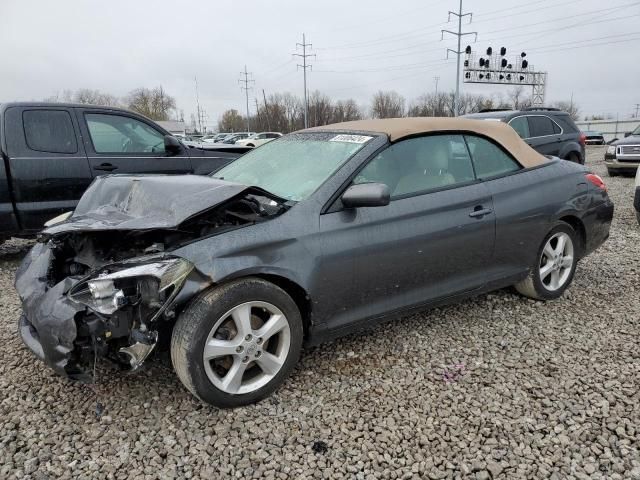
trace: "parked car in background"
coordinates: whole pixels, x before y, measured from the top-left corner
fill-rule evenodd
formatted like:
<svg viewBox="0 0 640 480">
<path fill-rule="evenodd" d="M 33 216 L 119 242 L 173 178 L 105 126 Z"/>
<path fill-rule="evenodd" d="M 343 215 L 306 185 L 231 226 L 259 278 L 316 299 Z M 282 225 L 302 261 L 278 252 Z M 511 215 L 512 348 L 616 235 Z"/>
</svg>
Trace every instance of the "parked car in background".
<svg viewBox="0 0 640 480">
<path fill-rule="evenodd" d="M 47 220 L 62 213 L 72 211 L 85 190 L 97 176 L 114 173 L 208 174 L 229 163 L 240 155 L 236 152 L 219 152 L 188 148 L 156 123 L 138 114 L 118 108 L 56 103 L 5 103 L 0 107 L 0 242 L 11 236 L 30 236 L 40 231 Z"/>
<path fill-rule="evenodd" d="M 214 135 L 214 142 L 218 142 L 226 137 L 231 134 L 227 132 L 221 132 Z"/>
<path fill-rule="evenodd" d="M 621 174 L 634 174 L 640 165 L 640 124 L 636 129 L 629 133 L 625 138 L 617 140 L 609 145 L 605 152 L 605 164 L 610 176 L 615 176 Z"/>
<path fill-rule="evenodd" d="M 227 144 L 235 144 L 238 140 L 242 140 L 248 138 L 256 133 L 252 132 L 242 132 L 238 133 L 232 134 L 226 137 L 218 143 Z"/>
<path fill-rule="evenodd" d="M 525 296 L 545 301 L 560 297 L 572 282 L 578 261 L 599 247 L 608 237 L 614 208 L 602 180 L 582 165 L 544 157 L 525 145 L 514 130 L 501 123 L 454 118 L 406 118 L 349 122 L 300 131 L 253 150 L 211 176 L 107 176 L 96 181 L 85 194 L 72 216 L 47 228 L 17 271 L 15 284 L 23 306 L 19 330 L 25 344 L 59 375 L 91 381 L 97 357 L 110 359 L 126 370 L 138 370 L 157 343 L 170 341 L 173 367 L 186 388 L 203 401 L 221 407 L 234 407 L 259 401 L 281 385 L 297 364 L 303 342 L 317 344 L 410 311 L 440 305 L 511 285 Z"/>
<path fill-rule="evenodd" d="M 216 135 L 208 134 L 210 135 L 205 135 L 200 138 L 199 140 L 204 143 L 214 143 L 215 141 Z"/>
<path fill-rule="evenodd" d="M 282 136 L 282 133 L 276 132 L 262 132 L 253 135 L 245 139 L 238 140 L 234 143 L 237 145 L 245 145 L 251 147 L 257 147 Z"/>
<path fill-rule="evenodd" d="M 603 135 L 601 132 L 593 131 L 584 131 L 583 133 L 585 137 L 585 143 L 588 145 L 603 145 L 606 143 Z"/>
<path fill-rule="evenodd" d="M 532 108 L 520 110 L 485 110 L 477 113 L 464 116 L 473 119 L 498 120 L 510 125 L 526 143 L 543 155 L 550 155 L 581 164 L 585 163 L 585 146 L 586 138 L 573 121 L 568 113 L 554 108 Z"/>
</svg>

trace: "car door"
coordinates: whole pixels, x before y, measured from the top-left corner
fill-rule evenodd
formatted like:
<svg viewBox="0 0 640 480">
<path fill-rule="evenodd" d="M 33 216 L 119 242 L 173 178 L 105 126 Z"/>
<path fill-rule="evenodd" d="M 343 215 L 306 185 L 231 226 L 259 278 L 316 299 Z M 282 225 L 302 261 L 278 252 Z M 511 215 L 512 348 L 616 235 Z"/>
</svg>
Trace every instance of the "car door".
<svg viewBox="0 0 640 480">
<path fill-rule="evenodd" d="M 523 169 L 516 159 L 498 145 L 486 138 L 468 134 L 465 138 L 470 151 L 477 177 L 486 185 L 493 199 L 493 206 L 496 218 L 496 232 L 495 253 L 487 273 L 487 278 L 499 280 L 519 275 L 531 266 L 541 240 L 540 235 L 546 234 L 545 227 L 548 223 L 548 213 L 539 207 L 549 199 L 555 199 L 559 186 L 558 181 L 547 177 L 554 174 L 543 168 Z"/>
<path fill-rule="evenodd" d="M 8 179 L 11 183 L 11 188 L 17 212 L 18 222 L 22 231 L 33 232 L 40 231 L 46 221 L 62 213 L 73 210 L 92 179 L 84 149 L 80 141 L 78 126 L 72 108 L 61 105 L 45 107 L 15 106 L 5 110 L 4 123 L 9 172 Z"/>
<path fill-rule="evenodd" d="M 92 174 L 96 176 L 111 173 L 148 173 L 181 174 L 192 172 L 192 167 L 188 153 L 188 149 L 184 148 L 177 154 L 170 154 L 164 150 L 164 133 L 156 126 L 142 118 L 125 113 L 112 110 L 78 109 L 78 120 L 83 131 L 84 143 Z"/>
<path fill-rule="evenodd" d="M 337 329 L 354 321 L 383 314 L 480 288 L 485 282 L 485 270 L 493 254 L 495 223 L 491 196 L 483 183 L 476 181 L 469 155 L 462 135 L 438 135 L 409 139 L 394 144 L 373 158 L 353 179 L 353 183 L 386 183 L 391 191 L 391 201 L 388 206 L 351 209 L 334 207 L 320 218 L 320 229 L 323 242 L 328 245 L 322 257 L 323 278 L 332 278 L 332 307 L 328 328 Z"/>
<path fill-rule="evenodd" d="M 542 115 L 527 115 L 530 135 L 525 141 L 541 154 L 546 155 L 559 156 L 561 145 L 561 129 L 548 116 Z"/>
</svg>

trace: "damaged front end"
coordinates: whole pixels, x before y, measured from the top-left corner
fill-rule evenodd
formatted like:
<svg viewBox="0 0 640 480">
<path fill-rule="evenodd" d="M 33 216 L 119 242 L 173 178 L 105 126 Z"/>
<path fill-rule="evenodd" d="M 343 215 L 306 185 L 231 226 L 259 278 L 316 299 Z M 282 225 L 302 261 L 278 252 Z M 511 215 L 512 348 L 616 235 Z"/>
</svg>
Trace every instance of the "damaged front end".
<svg viewBox="0 0 640 480">
<path fill-rule="evenodd" d="M 97 358 L 105 358 L 130 371 L 138 369 L 159 342 L 168 338 L 176 316 L 184 305 L 196 294 L 212 284 L 213 280 L 199 272 L 190 260 L 171 254 L 174 249 L 203 238 L 264 221 L 282 213 L 286 207 L 254 190 L 236 188 L 208 208 L 194 214 L 192 208 L 180 216 L 176 204 L 167 200 L 167 190 L 161 187 L 168 179 L 130 177 L 130 192 L 122 191 L 122 186 L 128 184 L 123 176 L 112 179 L 120 188 L 108 184 L 109 178 L 103 179 L 98 187 L 112 198 L 114 189 L 126 203 L 103 202 L 94 196 L 91 209 L 78 210 L 69 218 L 53 224 L 45 230 L 16 273 L 15 285 L 24 307 L 18 326 L 22 339 L 35 355 L 60 374 L 77 380 L 92 381 Z M 157 221 L 158 229 L 150 225 L 150 216 L 135 200 L 134 195 L 143 195 L 150 211 L 154 209 L 153 196 L 161 194 L 165 197 L 161 200 L 174 215 L 170 222 L 166 216 Z M 202 194 L 194 182 L 209 190 L 218 188 L 219 180 L 187 180 L 196 196 Z M 183 193 L 179 202 L 189 202 Z M 135 213 L 129 206 L 135 204 Z"/>
<path fill-rule="evenodd" d="M 36 245 L 25 262 L 25 267 L 18 272 L 16 286 L 23 301 L 23 309 L 19 329 L 24 342 L 36 355 L 60 374 L 84 381 L 91 380 L 93 369 L 97 358 L 106 358 L 128 370 L 139 368 L 158 342 L 160 333 L 169 328 L 175 316 L 174 304 L 188 280 L 193 284 L 187 289 L 191 295 L 210 284 L 210 280 L 199 275 L 192 263 L 184 259 L 161 255 L 141 257 L 104 266 L 84 276 L 71 275 L 54 284 L 57 249 L 52 243 Z"/>
</svg>

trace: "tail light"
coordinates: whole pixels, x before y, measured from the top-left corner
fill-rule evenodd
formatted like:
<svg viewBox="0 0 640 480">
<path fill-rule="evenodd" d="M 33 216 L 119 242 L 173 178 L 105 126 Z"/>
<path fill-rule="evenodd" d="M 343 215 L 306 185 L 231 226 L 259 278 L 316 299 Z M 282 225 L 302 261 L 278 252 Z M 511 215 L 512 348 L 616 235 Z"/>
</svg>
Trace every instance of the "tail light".
<svg viewBox="0 0 640 480">
<path fill-rule="evenodd" d="M 585 146 L 586 144 L 586 137 L 585 133 L 581 133 L 580 135 L 579 142 L 582 146 Z"/>
<path fill-rule="evenodd" d="M 601 177 L 595 174 L 591 173 L 585 175 L 586 179 L 595 186 L 600 189 L 606 192 L 608 190 L 607 189 L 606 185 Z"/>
</svg>

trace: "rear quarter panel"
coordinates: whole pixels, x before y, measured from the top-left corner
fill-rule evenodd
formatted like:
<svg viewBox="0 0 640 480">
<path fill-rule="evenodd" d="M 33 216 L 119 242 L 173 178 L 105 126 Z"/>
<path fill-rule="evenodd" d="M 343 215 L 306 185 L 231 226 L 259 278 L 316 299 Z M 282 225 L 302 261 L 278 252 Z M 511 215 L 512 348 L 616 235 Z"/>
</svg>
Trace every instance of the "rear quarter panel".
<svg viewBox="0 0 640 480">
<path fill-rule="evenodd" d="M 571 215 L 581 219 L 588 211 L 591 201 L 591 196 L 584 174 L 586 170 L 582 166 L 560 160 L 555 160 L 543 166 L 531 169 L 527 169 L 505 177 L 486 181 L 492 194 L 496 218 L 496 243 L 494 255 L 494 275 L 502 277 L 526 272 L 535 261 L 539 247 L 554 223 L 564 216 Z"/>
</svg>

